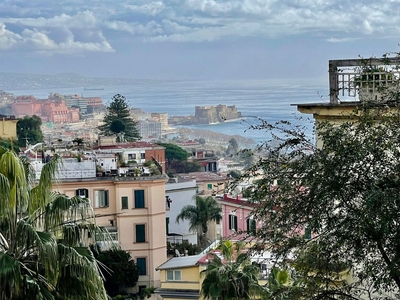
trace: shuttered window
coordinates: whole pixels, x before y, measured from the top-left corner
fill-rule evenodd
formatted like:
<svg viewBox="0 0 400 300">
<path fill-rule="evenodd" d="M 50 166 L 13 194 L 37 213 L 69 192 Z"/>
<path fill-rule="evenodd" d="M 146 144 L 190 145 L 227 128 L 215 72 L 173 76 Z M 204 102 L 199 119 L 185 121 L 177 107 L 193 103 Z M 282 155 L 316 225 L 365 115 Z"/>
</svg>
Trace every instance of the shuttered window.
<svg viewBox="0 0 400 300">
<path fill-rule="evenodd" d="M 145 225 L 143 224 L 139 224 L 135 225 L 136 229 L 135 227 L 136 239 L 136 243 L 142 243 L 146 242 Z"/>
<path fill-rule="evenodd" d="M 135 208 L 145 208 L 145 201 L 144 194 L 144 190 L 135 190 L 134 193 L 134 198 Z"/>
<path fill-rule="evenodd" d="M 229 215 L 229 229 L 231 230 L 235 230 L 236 232 L 238 228 L 237 227 L 237 216 L 233 215 Z"/>
<path fill-rule="evenodd" d="M 122 198 L 121 196 L 121 209 L 128 209 L 128 198 L 127 196 L 123 196 Z"/>
<path fill-rule="evenodd" d="M 250 234 L 254 235 L 256 232 L 256 221 L 252 219 L 247 219 L 246 221 L 247 233 Z"/>
<path fill-rule="evenodd" d="M 95 192 L 95 208 L 108 207 L 109 205 L 109 191 L 107 190 L 98 190 L 96 191 Z"/>
<path fill-rule="evenodd" d="M 142 257 L 136 259 L 136 263 L 139 270 L 139 275 L 146 275 L 147 273 L 146 262 L 146 258 Z"/>
<path fill-rule="evenodd" d="M 76 192 L 76 196 L 78 196 L 82 198 L 88 198 L 88 189 L 77 189 Z"/>
</svg>

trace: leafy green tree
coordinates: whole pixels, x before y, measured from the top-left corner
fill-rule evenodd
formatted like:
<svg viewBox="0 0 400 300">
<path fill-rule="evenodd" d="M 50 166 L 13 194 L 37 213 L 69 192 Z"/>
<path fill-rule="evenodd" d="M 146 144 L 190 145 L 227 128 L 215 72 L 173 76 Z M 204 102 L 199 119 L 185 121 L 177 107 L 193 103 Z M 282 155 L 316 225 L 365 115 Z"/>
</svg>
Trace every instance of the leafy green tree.
<svg viewBox="0 0 400 300">
<path fill-rule="evenodd" d="M 276 142 L 274 148 L 268 140 L 264 145 L 269 155 L 261 158 L 242 177 L 243 181 L 257 175 L 253 188 L 248 190 L 250 203 L 255 205 L 252 213 L 255 219 L 262 220 L 262 228 L 257 231 L 258 238 L 267 245 L 271 245 L 270 250 L 276 258 L 285 262 L 286 258 L 294 255 L 293 260 L 299 259 L 301 253 L 309 251 L 308 245 L 315 240 L 318 251 L 318 261 L 326 264 L 312 264 L 308 271 L 303 268 L 302 275 L 308 284 L 303 286 L 303 299 L 360 299 L 370 292 L 369 299 L 377 299 L 384 296 L 386 292 L 391 292 L 393 299 L 399 298 L 400 284 L 400 233 L 398 225 L 400 217 L 400 133 L 399 110 L 395 103 L 371 107 L 369 102 L 364 108 L 361 104 L 358 111 L 340 124 L 332 124 L 328 122 L 318 122 L 316 127 L 322 146 L 317 148 L 312 140 L 302 131 L 292 130 L 291 124 L 284 122 L 280 131 L 276 132 L 279 127 L 264 123 L 257 128 L 264 130 L 276 130 L 266 135 L 273 136 Z M 332 278 L 338 272 L 326 265 L 350 265 L 353 281 L 338 285 L 337 278 Z M 303 232 L 311 232 L 311 236 L 305 237 Z"/>
<path fill-rule="evenodd" d="M 169 165 L 169 170 L 173 170 L 176 173 L 184 173 L 195 172 L 199 172 L 201 171 L 203 167 L 199 162 L 195 161 L 185 161 L 173 160 Z"/>
<path fill-rule="evenodd" d="M 119 94 L 114 95 L 110 104 L 106 108 L 107 112 L 103 120 L 103 125 L 99 126 L 99 129 L 102 135 L 109 136 L 114 134 L 118 136 L 118 139 L 122 139 L 121 135 L 123 135 L 123 139 L 130 141 L 136 141 L 141 139 L 137 126 L 137 124 L 130 116 L 129 106 L 127 102 L 125 97 Z"/>
<path fill-rule="evenodd" d="M 20 151 L 20 149 L 18 145 L 14 144 L 14 142 L 15 141 L 11 140 L 0 139 L 0 147 L 3 147 L 9 150 L 13 150 L 15 153 L 19 153 Z"/>
<path fill-rule="evenodd" d="M 185 220 L 189 221 L 189 230 L 197 232 L 199 241 L 201 246 L 205 247 L 207 243 L 206 235 L 208 231 L 209 221 L 220 221 L 222 218 L 222 208 L 214 198 L 210 196 L 206 197 L 202 197 L 197 195 L 194 197 L 195 205 L 187 205 L 183 207 L 179 213 L 176 218 L 176 222 Z"/>
<path fill-rule="evenodd" d="M 184 169 L 189 169 L 187 168 L 193 169 L 192 167 L 187 164 L 187 159 L 189 155 L 187 151 L 180 147 L 174 144 L 168 143 L 156 143 L 159 145 L 165 148 L 165 155 L 167 162 L 166 167 L 167 171 L 171 168 L 176 169 L 176 172 L 189 172 L 187 171 L 181 171 Z"/>
<path fill-rule="evenodd" d="M 231 138 L 228 143 L 228 146 L 226 152 L 227 155 L 236 155 L 238 153 L 239 147 L 239 146 L 236 139 L 235 138 Z"/>
<path fill-rule="evenodd" d="M 208 253 L 213 256 L 206 268 L 200 273 L 205 276 L 201 286 L 201 294 L 207 299 L 217 300 L 232 299 L 251 299 L 255 297 L 264 294 L 264 290 L 258 283 L 259 267 L 251 263 L 247 252 L 242 252 L 243 248 L 243 243 L 234 244 L 229 241 L 223 241 L 217 249 L 221 249 L 222 257 L 213 252 Z"/>
<path fill-rule="evenodd" d="M 111 250 L 99 252 L 96 256 L 96 259 L 102 263 L 107 269 L 104 273 L 105 280 L 104 285 L 109 296 L 114 296 L 126 293 L 126 290 L 135 286 L 138 280 L 139 276 L 139 270 L 137 266 L 129 253 L 123 250 L 119 249 L 111 249 Z"/>
<path fill-rule="evenodd" d="M 37 143 L 43 142 L 43 135 L 41 130 L 42 120 L 38 116 L 35 115 L 31 116 L 25 116 L 19 119 L 17 123 L 17 127 L 18 145 L 22 147 L 26 147 L 27 143 L 33 145 Z"/>
<path fill-rule="evenodd" d="M 293 280 L 291 274 L 292 272 L 288 269 L 280 269 L 277 267 L 273 267 L 268 277 L 268 281 L 265 288 L 266 292 L 264 294 L 264 298 L 268 300 L 289 300 L 302 299 L 297 287 L 299 286 L 301 280 Z"/>
<path fill-rule="evenodd" d="M 35 183 L 35 176 L 28 163 L 13 152 L 0 148 L 0 286 L 0 298 L 6 300 L 39 299 L 51 300 L 56 299 L 106 299 L 106 294 L 97 263 L 88 245 L 90 241 L 87 236 L 95 236 L 98 229 L 95 225 L 95 216 L 89 200 L 79 197 L 70 198 L 64 195 L 52 191 L 52 179 L 59 163 L 59 158 L 55 157 L 43 167 L 40 180 Z"/>
<path fill-rule="evenodd" d="M 174 144 L 168 143 L 156 143 L 159 145 L 165 148 L 165 155 L 166 159 L 170 161 L 175 160 L 184 161 L 188 159 L 189 154 L 187 151 L 180 147 Z"/>
</svg>

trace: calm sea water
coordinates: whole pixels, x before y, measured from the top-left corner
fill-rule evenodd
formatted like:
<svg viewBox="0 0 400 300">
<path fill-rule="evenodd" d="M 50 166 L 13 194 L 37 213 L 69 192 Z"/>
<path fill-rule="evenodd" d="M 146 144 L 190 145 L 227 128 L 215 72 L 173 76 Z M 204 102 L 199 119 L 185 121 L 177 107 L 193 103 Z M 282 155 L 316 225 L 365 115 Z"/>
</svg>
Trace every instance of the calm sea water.
<svg viewBox="0 0 400 300">
<path fill-rule="evenodd" d="M 251 124 L 259 123 L 257 118 L 261 118 L 271 123 L 281 120 L 288 120 L 295 124 L 300 124 L 306 126 L 306 130 L 310 135 L 312 131 L 312 122 L 297 120 L 298 116 L 309 118 L 313 116 L 303 115 L 297 112 L 296 108 L 293 104 L 325 102 L 329 102 L 328 91 L 328 84 L 320 81 L 304 80 L 236 80 L 234 81 L 169 81 L 153 83 L 145 83 L 141 82 L 136 85 L 112 86 L 106 86 L 103 90 L 83 91 L 82 87 L 72 88 L 60 88 L 56 90 L 45 89 L 10 91 L 17 95 L 33 95 L 37 98 L 47 98 L 49 93 L 74 94 L 81 94 L 85 96 L 101 96 L 105 104 L 109 102 L 115 94 L 119 93 L 125 96 L 132 107 L 139 108 L 146 112 L 166 112 L 169 116 L 182 115 L 194 115 L 195 106 L 214 105 L 222 104 L 227 105 L 235 105 L 245 119 L 218 124 L 196 126 L 196 128 L 205 129 L 232 135 L 236 134 L 245 136 L 259 142 L 265 141 L 265 133 L 261 131 L 247 130 Z"/>
</svg>

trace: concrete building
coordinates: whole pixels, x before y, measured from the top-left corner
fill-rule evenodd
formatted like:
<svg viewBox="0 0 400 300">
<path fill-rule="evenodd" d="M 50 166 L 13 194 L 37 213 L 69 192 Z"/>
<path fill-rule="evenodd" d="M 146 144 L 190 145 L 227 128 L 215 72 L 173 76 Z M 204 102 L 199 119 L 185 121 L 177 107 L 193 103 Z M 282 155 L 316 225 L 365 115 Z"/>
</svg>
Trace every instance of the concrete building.
<svg viewBox="0 0 400 300">
<path fill-rule="evenodd" d="M 186 240 L 192 244 L 197 244 L 197 233 L 189 231 L 189 224 L 188 220 L 180 221 L 178 225 L 175 221 L 177 216 L 185 205 L 189 205 L 194 203 L 193 198 L 196 194 L 196 188 L 197 188 L 195 180 L 178 180 L 178 178 L 171 178 L 165 186 L 165 194 L 170 204 L 170 207 L 166 214 L 167 237 L 167 241 L 171 243 L 180 243 Z"/>
<path fill-rule="evenodd" d="M 18 120 L 14 117 L 16 116 L 10 116 L 0 115 L 0 138 L 3 139 L 9 140 L 10 139 L 17 139 L 17 125 L 16 127 Z"/>
<path fill-rule="evenodd" d="M 94 160 L 84 160 L 80 162 L 75 158 L 71 159 L 65 159 L 56 176 L 57 182 L 54 186 L 55 190 L 70 197 L 79 196 L 89 198 L 95 211 L 97 225 L 104 227 L 109 231 L 115 242 L 119 243 L 122 249 L 129 252 L 139 267 L 140 274 L 136 289 L 152 286 L 156 287 L 160 286 L 160 272 L 155 268 L 167 260 L 166 235 L 166 209 L 165 184 L 168 178 L 165 174 L 153 176 L 148 174 L 144 176 L 114 176 L 96 177 L 96 164 Z M 36 176 L 40 176 L 40 172 L 43 166 L 41 161 L 35 160 L 32 164 L 36 172 Z M 106 250 L 110 242 L 101 242 L 101 237 L 98 244 Z"/>
<path fill-rule="evenodd" d="M 161 130 L 164 131 L 169 129 L 168 120 L 168 114 L 166 113 L 151 113 L 151 117 L 153 121 L 162 123 L 161 124 Z"/>
<path fill-rule="evenodd" d="M 194 172 L 190 173 L 180 173 L 176 174 L 176 177 L 183 180 L 196 180 L 196 194 L 204 196 L 215 196 L 219 194 L 224 194 L 226 191 L 226 186 L 230 180 L 224 175 L 220 175 L 216 173 L 212 172 Z"/>
<path fill-rule="evenodd" d="M 145 120 L 147 121 L 138 121 L 137 127 L 140 135 L 141 136 L 143 140 L 149 140 L 158 139 L 161 137 L 162 133 L 162 124 L 159 122 L 151 121 Z"/>
</svg>

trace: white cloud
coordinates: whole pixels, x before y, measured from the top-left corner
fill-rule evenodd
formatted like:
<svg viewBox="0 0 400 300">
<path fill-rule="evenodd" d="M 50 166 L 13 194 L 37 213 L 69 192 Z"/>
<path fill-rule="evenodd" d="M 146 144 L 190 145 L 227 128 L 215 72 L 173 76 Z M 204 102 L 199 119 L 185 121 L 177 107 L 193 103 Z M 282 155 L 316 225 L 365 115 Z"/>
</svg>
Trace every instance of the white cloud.
<svg viewBox="0 0 400 300">
<path fill-rule="evenodd" d="M 136 22 L 131 23 L 123 21 L 114 21 L 110 22 L 105 22 L 105 26 L 110 29 L 121 31 L 129 32 L 131 34 L 136 35 L 149 36 L 162 33 L 162 29 L 160 25 L 156 22 L 155 21 L 151 21 L 145 24 L 141 24 Z"/>
<path fill-rule="evenodd" d="M 131 11 L 149 15 L 154 16 L 162 12 L 165 8 L 165 6 L 162 1 L 155 1 L 157 2 L 152 2 L 147 4 L 141 5 L 132 5 L 126 4 L 125 7 L 129 8 Z"/>
<path fill-rule="evenodd" d="M 16 44 L 21 40 L 21 37 L 17 34 L 15 34 L 10 31 L 6 29 L 6 25 L 4 23 L 0 22 L 0 50 L 3 50 L 8 49 L 12 47 Z"/>
<path fill-rule="evenodd" d="M 43 44 L 31 42 L 31 45 L 38 48 L 42 47 L 57 50 L 61 42 L 55 36 L 58 28 L 75 33 L 74 42 L 68 44 L 71 49 L 74 45 L 78 51 L 90 51 L 84 49 L 98 49 L 95 51 L 109 51 L 108 46 L 113 49 L 107 40 L 112 37 L 114 42 L 118 44 L 118 38 L 124 34 L 135 35 L 147 41 L 199 42 L 235 38 L 246 36 L 265 38 L 308 34 L 330 42 L 347 41 L 364 36 L 370 36 L 378 33 L 383 36 L 395 36 L 400 33 L 400 29 L 396 24 L 400 24 L 400 17 L 397 13 L 398 1 L 375 0 L 377 1 L 355 0 L 351 2 L 343 0 L 218 0 L 166 0 L 160 1 L 137 0 L 132 4 L 117 0 L 101 1 L 87 0 L 83 3 L 75 0 L 67 0 L 63 2 L 62 11 L 52 2 L 41 0 L 31 2 L 6 0 L 7 5 L 0 4 L 0 9 L 4 9 L 7 13 L 0 13 L 0 24 L 13 25 L 13 32 L 7 31 L 7 41 L 3 36 L 0 48 L 7 49 L 21 43 L 21 33 L 28 32 L 38 40 L 42 39 Z M 108 28 L 122 33 L 118 37 L 112 36 Z M 18 7 L 23 12 L 18 16 Z"/>
<path fill-rule="evenodd" d="M 43 27 L 56 27 L 79 28 L 86 28 L 84 29 L 93 28 L 96 26 L 96 18 L 92 12 L 88 11 L 80 12 L 72 16 L 63 13 L 50 18 L 39 17 L 37 18 L 0 18 L 0 21 L 7 23 L 20 25 L 38 28 Z"/>
</svg>

